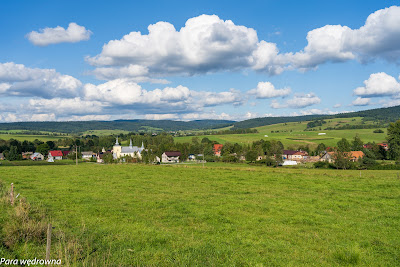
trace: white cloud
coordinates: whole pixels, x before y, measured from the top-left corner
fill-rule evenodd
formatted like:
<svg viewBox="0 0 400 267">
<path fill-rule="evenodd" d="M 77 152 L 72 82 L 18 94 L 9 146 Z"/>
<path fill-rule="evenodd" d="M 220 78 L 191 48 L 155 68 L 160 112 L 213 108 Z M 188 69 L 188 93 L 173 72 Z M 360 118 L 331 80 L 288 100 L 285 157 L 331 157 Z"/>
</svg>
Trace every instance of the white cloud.
<svg viewBox="0 0 400 267">
<path fill-rule="evenodd" d="M 221 20 L 217 15 L 201 15 L 188 20 L 184 26 L 178 32 L 173 25 L 167 22 L 159 22 L 148 27 L 149 34 L 145 35 L 139 32 L 131 32 L 119 40 L 113 40 L 104 45 L 101 53 L 94 57 L 88 57 L 87 61 L 91 64 L 97 66 L 118 66 L 139 65 L 148 69 L 151 74 L 171 75 L 176 74 L 192 74 L 212 72 L 222 70 L 232 70 L 253 67 L 257 70 L 266 70 L 272 73 L 280 73 L 279 66 L 275 68 L 271 66 L 278 51 L 275 44 L 264 42 L 258 42 L 257 32 L 253 29 L 236 25 L 230 20 Z"/>
<path fill-rule="evenodd" d="M 30 99 L 27 109 L 37 114 L 50 113 L 54 113 L 57 115 L 65 116 L 68 115 L 81 115 L 101 113 L 104 107 L 108 106 L 104 103 L 96 101 L 89 101 L 83 100 L 78 97 L 70 99 L 55 98 L 53 99 Z"/>
<path fill-rule="evenodd" d="M 259 99 L 269 98 L 282 97 L 289 95 L 291 93 L 291 89 L 289 88 L 279 89 L 275 89 L 275 87 L 272 83 L 268 82 L 259 82 L 256 88 L 249 91 L 248 92 L 249 94 L 254 95 Z"/>
<path fill-rule="evenodd" d="M 33 31 L 27 34 L 28 40 L 35 45 L 40 46 L 46 46 L 50 44 L 55 44 L 67 42 L 68 43 L 74 43 L 89 40 L 92 32 L 84 27 L 72 22 L 69 25 L 67 29 L 62 27 L 58 26 L 54 28 L 47 28 L 41 29 L 38 33 L 37 31 Z"/>
<path fill-rule="evenodd" d="M 78 121 L 104 121 L 111 120 L 112 116 L 110 115 L 89 115 L 79 116 L 75 115 L 73 116 L 67 117 L 67 120 Z"/>
<path fill-rule="evenodd" d="M 385 100 L 381 100 L 380 103 L 380 105 L 381 103 L 383 107 L 390 107 L 400 105 L 400 99 L 394 99 L 389 101 Z"/>
<path fill-rule="evenodd" d="M 307 34 L 307 39 L 308 43 L 304 50 L 295 54 L 291 53 L 285 54 L 286 61 L 290 66 L 301 69 L 313 68 L 326 62 L 340 62 L 350 60 L 356 58 L 364 62 L 370 60 L 377 58 L 383 58 L 390 61 L 398 61 L 400 57 L 400 28 L 397 26 L 400 25 L 400 7 L 396 6 L 379 10 L 369 15 L 364 25 L 358 29 L 352 29 L 346 26 L 336 25 L 327 25 L 311 31 Z"/>
<path fill-rule="evenodd" d="M 304 108 L 315 104 L 319 104 L 321 102 L 320 98 L 313 93 L 309 93 L 307 94 L 295 94 L 293 98 L 289 99 L 283 104 L 281 104 L 275 100 L 271 102 L 270 107 L 275 109 L 284 108 L 296 108 L 294 109 Z"/>
<path fill-rule="evenodd" d="M 365 98 L 357 97 L 357 99 L 355 99 L 352 103 L 353 106 L 365 106 L 373 104 L 371 103 L 371 99 L 369 98 Z"/>
<path fill-rule="evenodd" d="M 177 31 L 173 25 L 167 22 L 158 22 L 147 27 L 150 33 L 131 32 L 119 40 L 112 40 L 105 44 L 100 54 L 93 57 L 87 57 L 87 61 L 100 69 L 94 71 L 96 76 L 109 79 L 126 78 L 133 75 L 124 68 L 133 65 L 146 70 L 149 77 L 157 77 L 175 75 L 189 75 L 220 71 L 231 71 L 249 69 L 274 75 L 281 73 L 285 70 L 296 69 L 303 71 L 315 68 L 327 62 L 342 62 L 355 59 L 365 62 L 378 58 L 398 62 L 400 57 L 400 7 L 394 6 L 379 10 L 369 15 L 364 25 L 356 30 L 347 26 L 337 25 L 326 25 L 309 31 L 307 35 L 307 44 L 301 52 L 280 53 L 277 44 L 259 40 L 255 30 L 244 26 L 236 25 L 231 20 L 223 20 L 215 15 L 201 15 L 187 20 L 186 25 Z"/>
<path fill-rule="evenodd" d="M 72 97 L 78 95 L 78 89 L 83 85 L 80 81 L 73 77 L 68 75 L 63 75 L 57 72 L 53 69 L 28 68 L 21 64 L 16 64 L 12 62 L 0 63 L 0 94 L 19 96 L 38 96 L 46 98 L 57 97 Z"/>
<path fill-rule="evenodd" d="M 394 96 L 400 94 L 400 83 L 393 77 L 383 72 L 375 73 L 370 75 L 369 79 L 364 81 L 365 87 L 359 87 L 354 90 L 354 94 L 358 96 L 367 97 Z"/>
<path fill-rule="evenodd" d="M 342 107 L 342 104 L 338 103 L 339 104 L 336 104 L 332 107 L 334 108 L 338 108 Z"/>
<path fill-rule="evenodd" d="M 174 120 L 178 119 L 178 115 L 176 114 L 147 114 L 143 117 L 146 119 L 151 120 Z"/>
<path fill-rule="evenodd" d="M 138 84 L 128 80 L 122 79 L 117 79 L 99 85 L 87 84 L 84 86 L 83 93 L 85 100 L 100 101 L 116 107 L 134 110 L 137 112 L 152 114 L 184 113 L 188 113 L 201 110 L 206 107 L 228 104 L 239 105 L 243 102 L 240 91 L 232 89 L 230 91 L 222 92 L 193 91 L 186 87 L 180 85 L 176 87 L 166 87 L 162 89 L 156 89 L 149 91 L 144 89 Z"/>
</svg>

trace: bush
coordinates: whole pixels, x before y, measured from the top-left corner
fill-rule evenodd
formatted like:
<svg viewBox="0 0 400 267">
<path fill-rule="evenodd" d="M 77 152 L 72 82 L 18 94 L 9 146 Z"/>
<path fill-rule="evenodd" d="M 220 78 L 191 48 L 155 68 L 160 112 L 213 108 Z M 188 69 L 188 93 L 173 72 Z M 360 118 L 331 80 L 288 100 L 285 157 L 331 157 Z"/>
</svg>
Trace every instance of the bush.
<svg viewBox="0 0 400 267">
<path fill-rule="evenodd" d="M 384 131 L 380 129 L 377 129 L 372 132 L 374 133 L 384 133 Z"/>
<path fill-rule="evenodd" d="M 3 241 L 6 246 L 10 248 L 14 248 L 18 243 L 23 243 L 31 241 L 39 243 L 43 243 L 46 239 L 47 227 L 47 223 L 45 220 L 44 214 L 41 210 L 37 209 L 32 209 L 30 205 L 24 200 L 26 199 L 21 199 L 20 203 L 15 207 L 10 210 L 9 220 L 4 224 L 3 233 L 4 231 L 4 237 Z"/>
<path fill-rule="evenodd" d="M 325 161 L 317 161 L 319 162 L 315 162 L 314 165 L 315 168 L 327 168 L 329 167 L 329 163 Z"/>
</svg>

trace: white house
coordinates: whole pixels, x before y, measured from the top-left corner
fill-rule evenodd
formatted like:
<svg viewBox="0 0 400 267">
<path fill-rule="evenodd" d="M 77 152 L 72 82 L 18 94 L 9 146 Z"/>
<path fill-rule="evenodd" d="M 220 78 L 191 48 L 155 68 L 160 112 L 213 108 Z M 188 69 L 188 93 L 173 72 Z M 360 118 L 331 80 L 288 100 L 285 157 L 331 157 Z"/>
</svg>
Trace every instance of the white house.
<svg viewBox="0 0 400 267">
<path fill-rule="evenodd" d="M 54 151 L 49 151 L 48 159 L 53 159 L 53 161 L 56 160 L 62 160 L 63 154 L 61 150 L 52 150 Z"/>
<path fill-rule="evenodd" d="M 142 145 L 140 148 L 136 146 L 132 146 L 132 140 L 130 140 L 130 145 L 128 146 L 123 146 L 119 145 L 118 141 L 118 137 L 117 137 L 115 145 L 113 147 L 113 151 L 112 151 L 114 159 L 117 159 L 126 156 L 130 156 L 133 158 L 137 158 L 141 159 L 141 154 L 143 150 L 145 150 L 143 143 L 142 141 Z"/>
<path fill-rule="evenodd" d="M 91 160 L 89 159 L 93 158 L 93 152 L 91 151 L 85 151 L 81 153 L 82 155 L 82 159 L 85 160 Z"/>
<path fill-rule="evenodd" d="M 40 153 L 36 152 L 37 153 L 33 153 L 30 157 L 31 160 L 44 160 L 44 156 Z"/>
<path fill-rule="evenodd" d="M 162 154 L 162 163 L 175 163 L 179 162 L 179 158 L 181 155 L 182 154 L 178 151 L 167 151 Z"/>
</svg>

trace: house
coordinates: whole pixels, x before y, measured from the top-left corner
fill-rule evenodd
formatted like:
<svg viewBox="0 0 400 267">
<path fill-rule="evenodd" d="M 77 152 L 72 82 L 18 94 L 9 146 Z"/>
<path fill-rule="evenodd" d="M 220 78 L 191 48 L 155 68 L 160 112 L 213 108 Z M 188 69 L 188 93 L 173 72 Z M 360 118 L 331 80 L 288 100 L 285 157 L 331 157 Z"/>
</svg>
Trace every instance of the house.
<svg viewBox="0 0 400 267">
<path fill-rule="evenodd" d="M 177 151 L 167 151 L 162 154 L 162 163 L 175 163 L 179 162 L 179 157 L 181 156 L 181 152 Z"/>
<path fill-rule="evenodd" d="M 214 155 L 220 157 L 221 155 L 221 153 L 223 145 L 221 144 L 214 144 L 213 149 Z"/>
<path fill-rule="evenodd" d="M 33 153 L 30 157 L 30 159 L 35 161 L 44 160 L 45 156 L 40 153 L 37 152 Z"/>
<path fill-rule="evenodd" d="M 334 161 L 334 152 L 325 152 L 325 153 L 322 157 L 321 155 L 320 161 L 325 161 L 329 163 L 335 162 Z"/>
<path fill-rule="evenodd" d="M 81 152 L 82 156 L 82 159 L 85 160 L 91 160 L 89 159 L 93 158 L 93 151 L 83 151 L 85 152 Z"/>
<path fill-rule="evenodd" d="M 308 155 L 308 153 L 304 151 L 296 151 L 295 153 L 291 155 L 291 159 L 296 161 L 300 161 L 306 159 L 307 159 Z"/>
<path fill-rule="evenodd" d="M 142 145 L 140 148 L 132 145 L 132 140 L 130 140 L 130 145 L 128 146 L 123 146 L 119 145 L 118 140 L 118 136 L 116 139 L 116 143 L 114 144 L 112 152 L 113 154 L 114 159 L 117 159 L 125 156 L 129 156 L 133 158 L 137 158 L 141 159 L 141 154 L 145 149 L 142 141 Z"/>
<path fill-rule="evenodd" d="M 22 159 L 29 159 L 33 154 L 33 152 L 23 152 L 22 155 Z"/>
<path fill-rule="evenodd" d="M 63 154 L 61 150 L 52 150 L 54 151 L 49 151 L 48 157 L 49 159 L 52 158 L 54 160 L 62 160 Z"/>
<path fill-rule="evenodd" d="M 364 153 L 361 151 L 351 151 L 350 150 L 349 155 L 350 160 L 354 162 L 359 160 L 359 159 L 364 157 Z"/>
<path fill-rule="evenodd" d="M 191 161 L 195 161 L 196 160 L 196 156 L 194 154 L 190 154 L 188 157 L 188 160 Z"/>
<path fill-rule="evenodd" d="M 282 157 L 283 160 L 290 160 L 292 159 L 292 155 L 296 153 L 298 151 L 290 150 L 283 150 Z"/>
<path fill-rule="evenodd" d="M 3 153 L 0 153 L 0 160 L 4 160 L 5 158 Z"/>
</svg>

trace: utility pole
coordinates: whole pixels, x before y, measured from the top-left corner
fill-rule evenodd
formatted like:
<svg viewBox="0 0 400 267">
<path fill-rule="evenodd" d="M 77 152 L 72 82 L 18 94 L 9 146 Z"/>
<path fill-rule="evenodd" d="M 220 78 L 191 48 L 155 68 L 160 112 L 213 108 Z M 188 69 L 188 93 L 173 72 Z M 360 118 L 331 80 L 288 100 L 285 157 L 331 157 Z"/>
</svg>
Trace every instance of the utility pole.
<svg viewBox="0 0 400 267">
<path fill-rule="evenodd" d="M 78 158 L 77 151 L 78 151 L 77 148 L 77 144 L 76 146 L 76 165 L 78 165 Z"/>
</svg>

